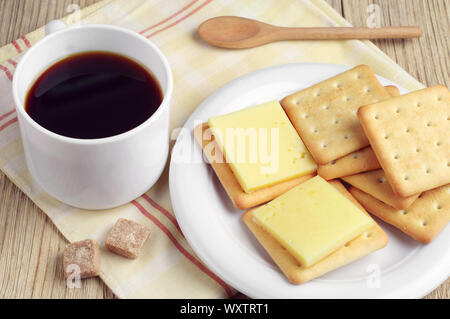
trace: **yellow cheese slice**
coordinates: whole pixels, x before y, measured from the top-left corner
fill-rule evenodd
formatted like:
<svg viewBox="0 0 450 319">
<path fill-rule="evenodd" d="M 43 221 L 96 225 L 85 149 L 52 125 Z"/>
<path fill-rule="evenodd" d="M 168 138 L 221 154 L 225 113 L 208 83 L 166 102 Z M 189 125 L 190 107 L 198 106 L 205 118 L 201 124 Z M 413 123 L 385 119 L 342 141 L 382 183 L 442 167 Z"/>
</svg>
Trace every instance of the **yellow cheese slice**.
<svg viewBox="0 0 450 319">
<path fill-rule="evenodd" d="M 226 160 L 244 191 L 249 192 L 294 178 L 309 174 L 315 171 L 317 166 L 277 100 L 225 115 L 211 118 L 208 122 L 216 141 L 224 154 Z"/>
<path fill-rule="evenodd" d="M 314 264 L 373 226 L 373 220 L 352 203 L 320 176 L 317 176 L 301 184 L 265 205 L 255 209 L 253 213 L 254 221 L 264 229 L 295 257 L 301 265 L 308 267 Z"/>
</svg>

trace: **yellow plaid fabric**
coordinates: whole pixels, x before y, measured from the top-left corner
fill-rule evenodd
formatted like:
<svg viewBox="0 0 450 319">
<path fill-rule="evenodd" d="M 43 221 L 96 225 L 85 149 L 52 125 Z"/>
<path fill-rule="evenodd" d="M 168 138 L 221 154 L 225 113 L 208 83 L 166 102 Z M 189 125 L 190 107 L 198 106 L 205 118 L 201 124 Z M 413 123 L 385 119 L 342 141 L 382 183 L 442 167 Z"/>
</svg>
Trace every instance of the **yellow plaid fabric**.
<svg viewBox="0 0 450 319">
<path fill-rule="evenodd" d="M 264 1 L 242 0 L 170 0 L 106 0 L 68 16 L 64 20 L 69 24 L 78 23 L 78 16 L 82 24 L 99 23 L 119 25 L 143 34 L 161 48 L 171 64 L 175 81 L 171 121 L 172 129 L 181 126 L 194 109 L 209 95 L 225 83 L 251 71 L 273 65 L 298 62 L 322 62 L 348 65 L 367 64 L 377 73 L 412 91 L 424 87 L 368 41 L 287 41 L 247 50 L 226 50 L 212 47 L 201 42 L 195 33 L 199 24 L 209 18 L 222 15 L 238 15 L 284 26 L 350 26 L 347 22 L 322 0 L 268 0 Z M 149 227 L 152 232 L 150 240 L 139 259 L 132 261 L 113 255 L 102 249 L 102 278 L 119 298 L 218 298 L 232 296 L 235 291 L 205 267 L 186 242 L 177 224 L 173 214 L 169 195 L 167 170 L 156 185 L 143 196 L 128 204 L 118 208 L 104 211 L 86 211 L 67 206 L 50 197 L 32 179 L 26 167 L 11 91 L 11 82 L 16 64 L 27 49 L 44 36 L 44 32 L 41 28 L 0 49 L 0 169 L 48 215 L 65 237 L 70 241 L 93 238 L 103 243 L 109 229 L 119 217 L 132 219 Z"/>
</svg>

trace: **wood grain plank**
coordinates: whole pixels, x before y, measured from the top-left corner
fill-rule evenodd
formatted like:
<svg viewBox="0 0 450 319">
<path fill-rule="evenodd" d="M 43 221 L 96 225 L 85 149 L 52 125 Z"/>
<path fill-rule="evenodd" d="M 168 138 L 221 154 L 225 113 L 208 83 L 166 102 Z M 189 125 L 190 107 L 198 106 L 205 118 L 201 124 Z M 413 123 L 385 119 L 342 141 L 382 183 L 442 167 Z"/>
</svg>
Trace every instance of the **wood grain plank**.
<svg viewBox="0 0 450 319">
<path fill-rule="evenodd" d="M 62 264 L 60 256 L 66 244 L 65 240 L 44 213 L 31 202 L 4 174 L 0 174 L 0 298 L 114 298 L 113 294 L 100 279 L 83 280 L 81 289 L 67 289 L 62 274 Z M 328 0 L 326 1 L 355 26 L 365 26 L 368 15 L 366 8 L 371 2 L 381 6 L 381 20 L 383 26 L 419 24 L 424 30 L 424 36 L 418 40 L 381 40 L 373 42 L 400 65 L 422 82 L 428 85 L 440 83 L 450 86 L 449 72 L 450 62 L 450 3 L 446 0 Z M 98 0 L 1 0 L 0 5 L 0 47 L 44 25 L 49 21 L 66 15 L 66 8 L 70 3 L 78 4 L 81 8 L 99 1 Z M 426 297 L 450 299 L 450 280 L 448 280 Z"/>
<path fill-rule="evenodd" d="M 68 14 L 67 9 L 70 4 L 78 5 L 82 8 L 100 1 L 101 0 L 2 0 L 0 3 L 0 31 L 0 46 L 7 44 L 23 35 L 28 33 L 44 25 L 49 21 L 63 17 Z"/>
<path fill-rule="evenodd" d="M 450 61 L 450 42 L 449 38 L 450 32 L 450 2 L 442 0 L 342 0 L 343 16 L 355 26 L 365 26 L 369 15 L 366 10 L 370 3 L 379 5 L 381 14 L 381 26 L 418 25 L 422 27 L 424 34 L 420 39 L 400 40 L 377 40 L 373 42 L 403 68 L 421 82 L 428 86 L 439 84 L 450 86 L 450 75 L 449 71 Z"/>
</svg>

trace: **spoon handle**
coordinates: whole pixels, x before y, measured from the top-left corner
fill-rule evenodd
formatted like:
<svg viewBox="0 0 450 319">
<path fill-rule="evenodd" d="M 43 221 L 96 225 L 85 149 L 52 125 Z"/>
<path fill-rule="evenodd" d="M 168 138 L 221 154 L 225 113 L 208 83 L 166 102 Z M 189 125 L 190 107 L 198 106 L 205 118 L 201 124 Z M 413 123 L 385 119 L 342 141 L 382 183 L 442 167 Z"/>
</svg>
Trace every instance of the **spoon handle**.
<svg viewBox="0 0 450 319">
<path fill-rule="evenodd" d="M 357 27 L 330 27 L 308 28 L 287 28 L 281 27 L 276 29 L 274 36 L 280 40 L 328 40 L 351 39 L 381 39 L 388 38 L 392 39 L 403 38 L 416 38 L 422 36 L 422 31 L 420 27 L 416 26 L 406 26 L 402 27 L 387 27 L 379 28 Z"/>
</svg>

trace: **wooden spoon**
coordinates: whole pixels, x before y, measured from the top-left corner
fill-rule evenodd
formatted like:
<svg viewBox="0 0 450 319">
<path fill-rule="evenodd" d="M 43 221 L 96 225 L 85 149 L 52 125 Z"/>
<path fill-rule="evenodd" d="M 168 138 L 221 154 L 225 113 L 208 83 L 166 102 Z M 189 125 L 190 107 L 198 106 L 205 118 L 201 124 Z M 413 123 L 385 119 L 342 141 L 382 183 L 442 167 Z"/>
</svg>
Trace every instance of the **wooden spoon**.
<svg viewBox="0 0 450 319">
<path fill-rule="evenodd" d="M 208 20 L 204 22 L 199 26 L 198 31 L 201 38 L 206 42 L 213 45 L 225 48 L 249 48 L 258 46 L 272 42 L 284 40 L 326 40 L 349 39 L 370 39 L 393 38 L 412 38 L 419 37 L 423 34 L 421 28 L 417 26 L 405 27 L 389 27 L 379 28 L 357 27 L 331 27 L 309 28 L 292 28 L 276 26 L 245 18 L 233 16 L 220 16 Z"/>
</svg>

